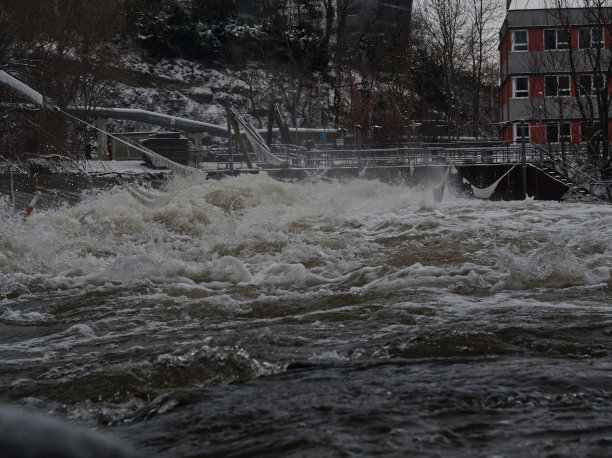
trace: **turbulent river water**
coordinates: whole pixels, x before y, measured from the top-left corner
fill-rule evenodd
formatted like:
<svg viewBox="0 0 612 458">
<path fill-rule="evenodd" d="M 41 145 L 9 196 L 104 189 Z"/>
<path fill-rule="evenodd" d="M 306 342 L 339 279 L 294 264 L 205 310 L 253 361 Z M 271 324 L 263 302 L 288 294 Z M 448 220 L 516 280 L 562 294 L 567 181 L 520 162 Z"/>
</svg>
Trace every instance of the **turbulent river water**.
<svg viewBox="0 0 612 458">
<path fill-rule="evenodd" d="M 5 191 L 0 201 L 0 401 L 11 409 L 48 415 L 77 431 L 94 430 L 144 456 L 180 457 L 207 456 L 505 456 L 599 456 L 612 455 L 612 207 L 605 204 L 526 201 L 498 202 L 459 198 L 447 193 L 441 203 L 435 203 L 431 191 L 362 180 L 340 183 L 286 184 L 261 174 L 194 184 L 173 179 L 159 195 L 157 206 L 143 206 L 121 186 L 64 195 L 47 191 L 45 202 L 24 224 Z M 32 434 L 27 441 L 44 441 Z"/>
</svg>

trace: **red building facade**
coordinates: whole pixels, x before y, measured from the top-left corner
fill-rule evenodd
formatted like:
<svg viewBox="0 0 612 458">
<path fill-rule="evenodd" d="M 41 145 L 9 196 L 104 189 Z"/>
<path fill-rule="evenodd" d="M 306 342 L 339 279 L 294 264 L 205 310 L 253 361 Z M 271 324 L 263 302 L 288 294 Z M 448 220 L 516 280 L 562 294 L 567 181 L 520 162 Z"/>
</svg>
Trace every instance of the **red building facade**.
<svg viewBox="0 0 612 458">
<path fill-rule="evenodd" d="M 501 73 L 500 92 L 502 139 L 510 143 L 520 141 L 523 135 L 527 141 L 548 145 L 553 148 L 563 145 L 587 143 L 596 135 L 607 135 L 609 139 L 612 128 L 612 118 L 609 114 L 612 91 L 610 84 L 610 53 L 612 42 L 612 9 L 568 8 L 570 9 L 509 10 L 500 32 L 500 67 Z"/>
</svg>

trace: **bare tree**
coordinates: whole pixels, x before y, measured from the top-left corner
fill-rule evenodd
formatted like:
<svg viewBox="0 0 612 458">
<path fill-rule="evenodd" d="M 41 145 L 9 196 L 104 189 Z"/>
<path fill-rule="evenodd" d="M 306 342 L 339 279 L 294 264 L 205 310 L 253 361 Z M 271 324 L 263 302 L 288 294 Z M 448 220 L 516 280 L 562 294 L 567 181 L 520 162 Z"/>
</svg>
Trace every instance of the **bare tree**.
<svg viewBox="0 0 612 458">
<path fill-rule="evenodd" d="M 466 44 L 469 57 L 471 79 L 472 125 L 471 133 L 474 138 L 479 138 L 481 124 L 485 111 L 482 104 L 483 91 L 485 87 L 485 76 L 497 67 L 496 57 L 494 52 L 497 44 L 497 26 L 502 11 L 501 4 L 503 0 L 469 0 L 469 16 L 466 33 Z"/>
<path fill-rule="evenodd" d="M 0 66 L 33 86 L 54 104 L 64 108 L 74 105 L 90 108 L 94 107 L 108 96 L 112 85 L 114 61 L 109 44 L 123 24 L 123 8 L 120 0 L 112 0 L 102 3 L 92 0 L 57 0 L 53 1 L 35 0 L 7 0 L 3 5 L 0 20 L 7 26 L 2 33 L 6 40 L 0 48 Z M 61 151 L 67 144 L 70 125 L 60 116 L 44 113 L 26 115 L 25 128 L 35 127 L 38 146 L 34 150 L 43 152 L 48 144 L 51 149 Z"/>
<path fill-rule="evenodd" d="M 429 33 L 433 50 L 442 59 L 444 76 L 444 89 L 446 100 L 446 112 L 447 134 L 449 138 L 458 138 L 460 134 L 458 81 L 459 73 L 464 69 L 465 55 L 465 47 L 461 38 L 464 33 L 468 18 L 463 0 L 425 0 L 422 11 Z"/>
<path fill-rule="evenodd" d="M 331 45 L 331 41 L 336 31 L 337 7 L 338 4 L 341 4 L 342 0 L 322 0 L 322 4 L 324 13 L 324 25 L 323 44 L 328 50 Z"/>
<path fill-rule="evenodd" d="M 332 56 L 331 60 L 332 66 L 332 71 L 330 75 L 331 84 L 333 92 L 332 105 L 332 110 L 335 115 L 334 122 L 334 127 L 340 128 L 340 116 L 343 100 L 343 94 L 348 79 L 349 69 L 350 53 L 348 48 L 347 31 L 347 17 L 352 5 L 352 0 L 336 0 L 336 41 L 330 48 Z"/>
<path fill-rule="evenodd" d="M 581 136 L 586 145 L 585 151 L 588 162 L 594 163 L 602 180 L 612 178 L 612 157 L 610 147 L 610 128 L 612 101 L 612 57 L 609 39 L 612 35 L 612 10 L 607 0 L 582 0 L 579 23 L 577 14 L 572 15 L 571 7 L 576 5 L 565 0 L 549 0 L 548 5 L 550 12 L 573 43 L 567 46 L 567 51 L 558 59 L 563 59 L 562 64 L 569 66 L 571 82 L 575 88 L 575 97 L 571 97 L 571 102 L 578 111 L 582 120 Z"/>
</svg>

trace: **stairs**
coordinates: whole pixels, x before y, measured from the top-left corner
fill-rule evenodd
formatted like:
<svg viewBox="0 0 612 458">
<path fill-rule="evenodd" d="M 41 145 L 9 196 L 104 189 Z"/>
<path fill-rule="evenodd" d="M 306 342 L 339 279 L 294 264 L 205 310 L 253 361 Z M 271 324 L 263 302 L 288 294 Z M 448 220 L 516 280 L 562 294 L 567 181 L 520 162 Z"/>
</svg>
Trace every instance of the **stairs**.
<svg viewBox="0 0 612 458">
<path fill-rule="evenodd" d="M 584 199 L 593 197 L 590 191 L 583 187 L 574 183 L 571 179 L 555 169 L 543 164 L 536 167 L 548 176 L 553 179 L 567 186 L 568 188 L 568 193 L 564 196 L 564 200 L 567 200 L 567 198 L 576 199 Z"/>
</svg>

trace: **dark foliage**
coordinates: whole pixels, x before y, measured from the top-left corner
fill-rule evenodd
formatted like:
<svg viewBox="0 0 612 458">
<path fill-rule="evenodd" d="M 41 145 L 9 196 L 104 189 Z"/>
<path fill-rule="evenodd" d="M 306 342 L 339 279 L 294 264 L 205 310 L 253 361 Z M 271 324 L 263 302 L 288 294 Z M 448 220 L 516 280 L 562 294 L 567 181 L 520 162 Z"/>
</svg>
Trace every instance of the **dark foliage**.
<svg viewBox="0 0 612 458">
<path fill-rule="evenodd" d="M 234 17 L 235 13 L 235 6 L 234 2 L 226 0 L 194 0 L 192 3 L 191 12 L 192 20 L 196 22 L 207 23 L 212 23 L 216 22 L 221 23 L 226 23 Z"/>
<path fill-rule="evenodd" d="M 135 10 L 131 12 L 134 16 L 134 32 L 138 40 L 147 51 L 154 57 L 163 57 L 167 58 L 182 57 L 189 59 L 205 59 L 216 58 L 222 54 L 226 39 L 225 24 L 213 18 L 208 22 L 193 21 L 188 11 L 175 2 L 160 2 L 158 8 L 149 7 Z"/>
<path fill-rule="evenodd" d="M 236 18 L 233 3 L 225 0 L 201 0 L 192 2 L 191 9 L 171 0 L 127 0 L 126 5 L 127 22 L 132 25 L 130 32 L 151 56 L 157 58 L 174 58 L 178 57 L 201 60 L 216 60 L 232 62 L 244 56 L 245 50 L 251 59 L 263 58 L 284 61 L 294 60 L 312 70 L 320 70 L 326 68 L 328 61 L 328 50 L 319 33 L 306 24 L 289 25 L 279 16 L 262 17 L 259 24 L 247 25 L 240 25 Z"/>
</svg>

